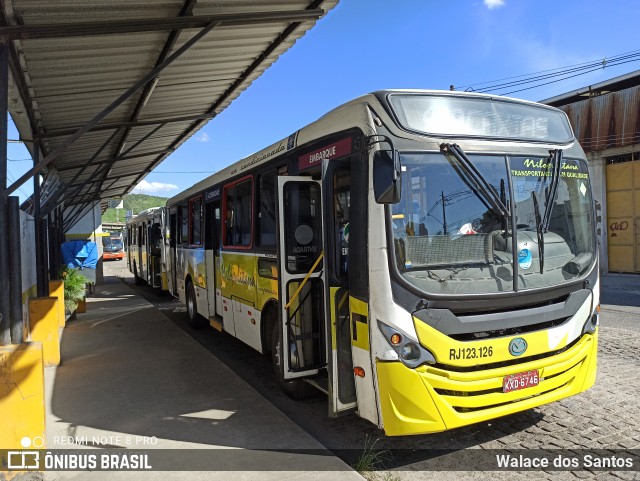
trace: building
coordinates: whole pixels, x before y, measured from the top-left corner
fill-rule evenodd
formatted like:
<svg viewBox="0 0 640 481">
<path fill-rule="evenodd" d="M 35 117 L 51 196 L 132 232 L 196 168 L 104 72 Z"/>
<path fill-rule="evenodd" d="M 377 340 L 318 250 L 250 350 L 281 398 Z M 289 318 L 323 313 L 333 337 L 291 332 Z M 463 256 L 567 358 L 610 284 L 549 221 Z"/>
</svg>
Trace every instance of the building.
<svg viewBox="0 0 640 481">
<path fill-rule="evenodd" d="M 578 139 L 586 153 L 588 159 L 595 203 L 601 272 L 617 272 L 640 273 L 640 70 L 619 77 L 541 101 L 545 104 L 557 107 L 566 112 Z"/>
</svg>

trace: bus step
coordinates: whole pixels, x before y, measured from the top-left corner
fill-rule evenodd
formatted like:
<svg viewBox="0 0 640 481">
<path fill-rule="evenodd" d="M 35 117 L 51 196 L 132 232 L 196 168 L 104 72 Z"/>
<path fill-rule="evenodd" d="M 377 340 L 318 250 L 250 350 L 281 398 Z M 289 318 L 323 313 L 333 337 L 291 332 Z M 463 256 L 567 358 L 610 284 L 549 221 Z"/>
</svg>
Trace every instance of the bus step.
<svg viewBox="0 0 640 481">
<path fill-rule="evenodd" d="M 220 332 L 224 331 L 223 330 L 223 325 L 221 321 L 216 318 L 209 318 L 209 322 L 211 326 L 212 327 Z"/>
<path fill-rule="evenodd" d="M 305 383 L 306 382 L 311 385 L 328 395 L 328 378 L 324 377 L 322 378 L 305 379 Z"/>
</svg>

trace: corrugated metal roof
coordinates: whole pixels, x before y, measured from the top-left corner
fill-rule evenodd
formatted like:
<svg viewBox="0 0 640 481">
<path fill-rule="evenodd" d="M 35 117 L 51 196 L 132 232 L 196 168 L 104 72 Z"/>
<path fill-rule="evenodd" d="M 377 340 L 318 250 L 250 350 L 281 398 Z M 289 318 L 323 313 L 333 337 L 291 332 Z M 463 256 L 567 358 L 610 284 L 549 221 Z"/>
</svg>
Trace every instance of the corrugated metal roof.
<svg viewBox="0 0 640 481">
<path fill-rule="evenodd" d="M 585 152 L 590 152 L 632 145 L 640 143 L 640 86 L 633 86 L 626 89 L 605 94 L 566 104 L 558 107 L 566 112 L 573 127 L 577 137 Z"/>
<path fill-rule="evenodd" d="M 223 110 L 316 22 L 317 18 L 335 6 L 338 0 L 218 0 L 214 1 L 198 0 L 97 0 L 90 2 L 78 0 L 0 0 L 0 37 L 13 39 L 10 57 L 10 111 L 22 139 L 36 139 L 41 145 L 40 158 L 57 171 L 58 191 L 47 198 L 49 208 L 62 198 L 70 205 L 125 195 L 157 165 L 212 118 Z M 175 53 L 205 26 L 216 25 L 196 43 L 135 93 L 116 107 L 94 127 L 52 160 L 58 150 L 64 148 L 74 134 L 169 56 Z M 34 153 L 33 144 L 27 143 L 29 150 Z"/>
<path fill-rule="evenodd" d="M 559 107 L 581 101 L 588 98 L 626 89 L 640 85 L 640 70 L 639 70 L 613 78 L 553 97 L 540 101 L 541 103 L 557 107 Z"/>
</svg>

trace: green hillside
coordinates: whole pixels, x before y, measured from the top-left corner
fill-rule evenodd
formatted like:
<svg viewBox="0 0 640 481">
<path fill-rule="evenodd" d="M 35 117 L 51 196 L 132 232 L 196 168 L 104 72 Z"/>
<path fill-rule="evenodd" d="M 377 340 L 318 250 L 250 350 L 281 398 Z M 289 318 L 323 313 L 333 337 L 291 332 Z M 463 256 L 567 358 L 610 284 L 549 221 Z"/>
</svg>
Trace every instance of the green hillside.
<svg viewBox="0 0 640 481">
<path fill-rule="evenodd" d="M 126 211 L 132 210 L 134 215 L 135 215 L 144 210 L 154 207 L 163 206 L 166 204 L 167 198 L 142 194 L 130 194 L 123 197 L 124 209 L 119 210 L 118 214 L 115 209 L 108 208 L 102 216 L 102 222 L 124 222 Z"/>
</svg>

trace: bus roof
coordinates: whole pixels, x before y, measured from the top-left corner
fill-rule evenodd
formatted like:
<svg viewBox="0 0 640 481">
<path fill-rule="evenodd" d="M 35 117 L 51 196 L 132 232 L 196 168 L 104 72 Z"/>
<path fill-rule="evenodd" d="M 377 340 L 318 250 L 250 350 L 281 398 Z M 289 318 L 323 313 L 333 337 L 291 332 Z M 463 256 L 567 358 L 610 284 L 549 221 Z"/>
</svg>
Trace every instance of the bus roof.
<svg viewBox="0 0 640 481">
<path fill-rule="evenodd" d="M 237 174 L 250 167 L 255 167 L 276 158 L 278 154 L 283 153 L 327 133 L 325 127 L 323 131 L 325 120 L 332 119 L 334 130 L 340 130 L 354 126 L 354 116 L 340 116 L 339 113 L 344 109 L 360 104 L 378 103 L 374 95 L 368 94 L 352 100 L 333 109 L 312 123 L 291 134 L 290 136 L 275 143 L 242 159 L 197 183 L 191 187 L 171 198 L 167 202 L 167 206 L 178 203 L 228 178 Z M 336 124 L 340 119 L 344 119 L 344 124 Z"/>
<path fill-rule="evenodd" d="M 159 215 L 165 207 L 159 206 L 157 207 L 153 207 L 142 211 L 138 214 L 127 221 L 127 224 L 132 224 L 143 220 L 147 220 L 154 217 L 154 215 Z"/>
<path fill-rule="evenodd" d="M 171 198 L 167 202 L 167 206 L 174 205 L 232 177 L 251 167 L 256 167 L 277 157 L 281 154 L 325 135 L 329 127 L 334 131 L 346 130 L 357 125 L 361 126 L 367 125 L 368 115 L 365 108 L 358 109 L 353 107 L 371 105 L 376 107 L 382 107 L 381 100 L 385 98 L 390 94 L 416 94 L 483 98 L 488 99 L 495 99 L 534 106 L 541 108 L 562 112 L 556 108 L 530 101 L 488 94 L 469 92 L 417 89 L 387 89 L 376 91 L 356 98 L 331 110 L 315 121 L 295 132 L 289 136 L 226 167 L 206 178 Z M 364 134 L 375 134 L 373 130 Z"/>
</svg>

